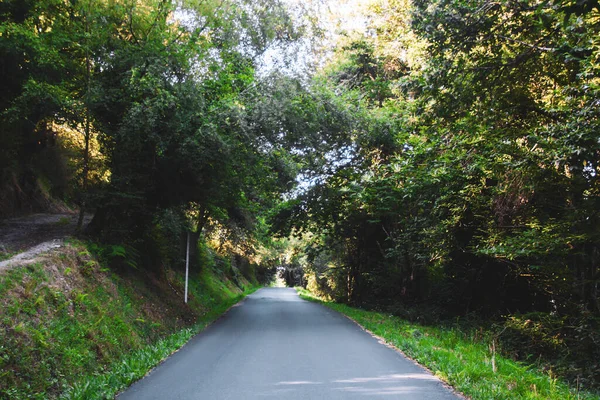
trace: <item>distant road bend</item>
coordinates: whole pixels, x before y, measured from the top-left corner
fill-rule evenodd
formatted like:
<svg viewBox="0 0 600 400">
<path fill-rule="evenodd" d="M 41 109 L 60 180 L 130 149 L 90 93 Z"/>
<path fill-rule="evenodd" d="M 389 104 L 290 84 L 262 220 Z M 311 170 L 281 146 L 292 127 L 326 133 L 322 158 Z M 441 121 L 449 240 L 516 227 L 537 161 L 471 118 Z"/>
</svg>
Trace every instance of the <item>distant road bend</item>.
<svg viewBox="0 0 600 400">
<path fill-rule="evenodd" d="M 221 319 L 197 336 L 148 375 L 119 396 L 117 400 L 142 399 L 190 399 L 222 400 L 271 399 L 301 400 L 315 399 L 421 399 L 436 400 L 460 398 L 428 372 L 392 349 L 382 344 L 347 318 L 321 305 L 301 300 L 292 288 L 264 288 L 247 297 L 245 301 L 232 309 Z"/>
</svg>

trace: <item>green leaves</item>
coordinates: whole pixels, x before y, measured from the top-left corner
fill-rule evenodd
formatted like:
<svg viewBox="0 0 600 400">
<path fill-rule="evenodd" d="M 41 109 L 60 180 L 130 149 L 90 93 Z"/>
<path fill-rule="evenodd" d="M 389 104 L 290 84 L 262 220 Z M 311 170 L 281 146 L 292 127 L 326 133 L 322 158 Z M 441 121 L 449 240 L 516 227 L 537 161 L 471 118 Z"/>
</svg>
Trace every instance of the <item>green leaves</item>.
<svg viewBox="0 0 600 400">
<path fill-rule="evenodd" d="M 599 177 L 597 62 L 598 12 L 596 2 L 477 2 L 452 0 L 416 1 L 410 6 L 400 1 L 376 3 L 371 9 L 371 37 L 350 37 L 316 85 L 330 89 L 353 108 L 353 123 L 344 126 L 352 143 L 343 150 L 351 161 L 336 166 L 280 211 L 282 221 L 294 220 L 296 227 L 320 237 L 313 250 L 332 261 L 328 283 L 324 283 L 322 267 L 313 281 L 330 289 L 345 290 L 345 300 L 376 305 L 416 301 L 440 302 L 455 313 L 474 309 L 491 314 L 502 309 L 524 310 L 558 306 L 558 310 L 572 310 L 582 306 L 600 313 L 593 281 L 597 283 L 597 258 Z"/>
</svg>

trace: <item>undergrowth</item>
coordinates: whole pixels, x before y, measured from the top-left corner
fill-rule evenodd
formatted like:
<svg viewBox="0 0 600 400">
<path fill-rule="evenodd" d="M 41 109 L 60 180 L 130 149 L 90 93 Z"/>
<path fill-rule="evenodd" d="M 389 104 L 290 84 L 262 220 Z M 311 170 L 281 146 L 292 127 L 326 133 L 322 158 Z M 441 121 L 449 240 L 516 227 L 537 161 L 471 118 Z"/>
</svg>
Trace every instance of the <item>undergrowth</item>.
<svg viewBox="0 0 600 400">
<path fill-rule="evenodd" d="M 124 271 L 115 271 L 98 262 L 98 258 L 88 250 L 97 251 L 96 247 L 73 241 L 60 251 L 37 263 L 0 272 L 0 398 L 21 399 L 42 399 L 62 397 L 70 399 L 112 398 L 117 391 L 143 376 L 151 368 L 180 347 L 194 334 L 199 331 L 256 286 L 245 279 L 239 287 L 220 274 L 213 264 L 191 274 L 188 305 L 183 303 L 183 271 L 165 270 L 162 276 L 149 275 L 124 264 Z"/>
<path fill-rule="evenodd" d="M 325 302 L 303 289 L 298 289 L 301 297 L 308 300 L 321 302 L 328 307 L 346 315 L 374 334 L 380 337 L 432 371 L 434 374 L 471 399 L 547 399 L 551 400 L 580 399 L 600 399 L 598 395 L 572 388 L 549 374 L 549 371 L 542 371 L 525 364 L 504 357 L 498 353 L 496 336 L 491 333 L 478 330 L 463 330 L 458 327 L 450 327 L 428 326 L 411 322 L 389 314 L 358 309 L 339 303 Z"/>
<path fill-rule="evenodd" d="M 194 326 L 179 331 L 133 352 L 114 363 L 104 371 L 84 377 L 68 388 L 60 397 L 61 399 L 76 400 L 99 399 L 111 399 L 118 392 L 146 375 L 148 371 L 174 352 L 181 348 L 190 338 L 201 331 L 234 304 L 240 301 L 243 297 L 257 288 L 248 289 L 243 295 L 236 295 L 204 315 Z"/>
</svg>

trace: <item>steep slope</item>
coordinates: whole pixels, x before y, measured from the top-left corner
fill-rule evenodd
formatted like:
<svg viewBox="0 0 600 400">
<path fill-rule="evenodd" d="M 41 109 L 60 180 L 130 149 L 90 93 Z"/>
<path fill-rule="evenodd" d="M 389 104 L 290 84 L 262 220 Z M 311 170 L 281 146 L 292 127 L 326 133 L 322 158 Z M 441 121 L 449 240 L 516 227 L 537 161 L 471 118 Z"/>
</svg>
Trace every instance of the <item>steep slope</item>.
<svg viewBox="0 0 600 400">
<path fill-rule="evenodd" d="M 92 391 L 98 396 L 107 396 L 145 374 L 149 368 L 183 344 L 191 335 L 242 297 L 244 290 L 249 290 L 254 286 L 242 277 L 236 276 L 236 285 L 213 265 L 191 274 L 190 300 L 186 306 L 183 301 L 183 271 L 166 270 L 152 276 L 127 266 L 117 270 L 102 266 L 90 250 L 98 247 L 77 242 L 70 242 L 64 247 L 45 254 L 37 263 L 0 270 L 0 398 L 56 398 L 68 389 L 70 397 L 90 397 L 84 393 L 96 380 L 112 380 L 110 384 L 102 383 L 104 394 L 96 389 Z M 136 353 L 135 362 L 131 362 L 131 353 Z"/>
</svg>

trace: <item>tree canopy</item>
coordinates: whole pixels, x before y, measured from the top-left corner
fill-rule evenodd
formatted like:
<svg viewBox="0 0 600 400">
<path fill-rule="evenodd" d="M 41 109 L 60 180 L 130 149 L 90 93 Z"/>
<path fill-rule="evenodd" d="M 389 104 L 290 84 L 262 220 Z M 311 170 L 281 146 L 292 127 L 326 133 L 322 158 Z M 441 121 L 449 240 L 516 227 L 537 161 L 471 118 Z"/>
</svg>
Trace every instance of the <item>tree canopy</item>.
<svg viewBox="0 0 600 400">
<path fill-rule="evenodd" d="M 291 2 L 236 0 L 6 0 L 0 4 L 0 174 L 4 190 L 0 206 L 16 200 L 20 189 L 33 184 L 52 161 L 52 144 L 68 133 L 80 137 L 79 153 L 71 155 L 61 176 L 50 179 L 49 191 L 82 208 L 95 211 L 91 231 L 103 240 L 136 244 L 151 242 L 159 235 L 176 243 L 182 230 L 193 230 L 196 238 L 218 224 L 221 236 L 235 237 L 247 244 L 261 241 L 272 260 L 285 251 L 280 264 L 288 266 L 287 280 L 338 300 L 365 306 L 397 308 L 426 304 L 448 315 L 521 313 L 536 312 L 595 321 L 600 314 L 600 75 L 600 8 L 597 1 L 547 0 L 526 1 L 414 0 L 375 0 L 365 4 L 365 30 L 338 34 L 335 47 L 322 53 L 311 76 L 266 68 L 265 55 L 274 49 L 312 49 L 325 33 L 314 10 Z M 593 359 L 594 335 L 580 339 Z"/>
</svg>

